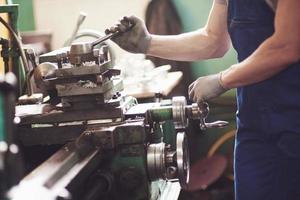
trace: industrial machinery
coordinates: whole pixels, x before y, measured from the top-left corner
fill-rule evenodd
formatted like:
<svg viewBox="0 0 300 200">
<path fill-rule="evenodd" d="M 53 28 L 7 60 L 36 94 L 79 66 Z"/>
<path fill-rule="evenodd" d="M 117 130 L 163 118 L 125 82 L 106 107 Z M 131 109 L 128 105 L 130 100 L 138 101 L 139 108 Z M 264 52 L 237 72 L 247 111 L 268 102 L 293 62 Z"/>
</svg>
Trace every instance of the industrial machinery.
<svg viewBox="0 0 300 200">
<path fill-rule="evenodd" d="M 24 146 L 61 144 L 62 148 L 31 172 L 8 192 L 8 199 L 50 199 L 72 199 L 89 200 L 96 199 L 119 200 L 150 200 L 177 199 L 181 188 L 186 188 L 189 180 L 189 156 L 186 129 L 190 120 L 200 120 L 200 127 L 204 129 L 214 127 L 223 127 L 227 123 L 221 121 L 210 123 L 205 122 L 209 109 L 207 103 L 187 105 L 185 97 L 175 97 L 171 100 L 163 100 L 157 103 L 150 103 L 138 104 L 136 99 L 122 93 L 123 85 L 119 77 L 120 71 L 113 68 L 112 62 L 107 46 L 100 44 L 114 35 L 107 35 L 91 43 L 74 43 L 70 46 L 54 51 L 39 57 L 39 63 L 29 78 L 33 77 L 38 88 L 45 98 L 39 98 L 39 101 L 31 101 L 30 94 L 20 100 L 16 109 L 17 137 Z M 28 84 L 27 88 L 31 88 Z"/>
</svg>

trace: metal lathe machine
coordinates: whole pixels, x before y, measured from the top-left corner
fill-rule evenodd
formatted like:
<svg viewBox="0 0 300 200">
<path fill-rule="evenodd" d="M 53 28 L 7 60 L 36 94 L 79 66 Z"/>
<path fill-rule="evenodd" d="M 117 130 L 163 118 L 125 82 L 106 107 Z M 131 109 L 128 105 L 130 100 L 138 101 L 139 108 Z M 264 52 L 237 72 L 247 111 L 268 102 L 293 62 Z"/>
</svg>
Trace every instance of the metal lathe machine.
<svg viewBox="0 0 300 200">
<path fill-rule="evenodd" d="M 188 105 L 185 97 L 175 97 L 170 100 L 162 100 L 158 102 L 138 104 L 136 99 L 123 93 L 122 81 L 118 76 L 121 71 L 113 68 L 108 46 L 102 42 L 112 36 L 108 35 L 92 43 L 74 43 L 69 47 L 57 50 L 40 56 L 33 71 L 28 73 L 28 79 L 34 79 L 37 89 L 41 94 L 34 93 L 31 85 L 27 85 L 28 94 L 20 97 L 16 109 L 14 121 L 16 128 L 17 137 L 23 147 L 38 145 L 62 145 L 62 147 L 48 159 L 28 174 L 17 184 L 8 191 L 7 198 L 12 200 L 52 199 L 92 200 L 96 199 L 111 200 L 168 200 L 177 199 L 181 188 L 186 188 L 189 180 L 189 156 L 186 129 L 190 120 L 200 120 L 200 125 L 202 129 L 213 127 L 223 127 L 226 123 L 221 121 L 210 123 L 205 122 L 209 109 L 207 104 L 200 105 L 196 104 Z M 27 59 L 35 55 L 30 51 L 26 51 Z"/>
</svg>

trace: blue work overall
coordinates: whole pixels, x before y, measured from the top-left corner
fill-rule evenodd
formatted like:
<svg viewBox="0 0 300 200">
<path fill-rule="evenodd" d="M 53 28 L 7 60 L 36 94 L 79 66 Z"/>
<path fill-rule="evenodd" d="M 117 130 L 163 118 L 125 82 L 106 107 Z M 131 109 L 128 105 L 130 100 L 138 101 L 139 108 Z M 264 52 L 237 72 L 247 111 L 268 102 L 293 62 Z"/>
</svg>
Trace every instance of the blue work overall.
<svg viewBox="0 0 300 200">
<path fill-rule="evenodd" d="M 238 112 L 237 113 L 237 129 L 235 152 L 235 190 L 236 200 L 300 200 L 300 62 L 288 66 L 287 69 L 267 80 L 237 89 Z M 274 13 L 267 5 L 264 0 L 229 0 L 228 21 L 228 27 L 230 36 L 234 47 L 238 54 L 238 59 L 240 63 L 249 56 L 269 37 L 274 33 Z"/>
</svg>

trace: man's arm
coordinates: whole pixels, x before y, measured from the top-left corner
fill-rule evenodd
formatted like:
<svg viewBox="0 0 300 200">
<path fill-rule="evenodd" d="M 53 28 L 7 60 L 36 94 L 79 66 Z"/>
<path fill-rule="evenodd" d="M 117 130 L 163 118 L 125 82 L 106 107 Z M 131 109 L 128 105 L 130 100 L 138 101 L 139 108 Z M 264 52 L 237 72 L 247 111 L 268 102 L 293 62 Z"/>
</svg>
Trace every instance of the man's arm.
<svg viewBox="0 0 300 200">
<path fill-rule="evenodd" d="M 300 60 L 300 11 L 299 13 L 300 4 L 300 0 L 279 0 L 276 12 L 275 23 L 275 33 L 269 38 L 249 57 L 241 63 L 233 65 L 222 73 L 221 81 L 224 88 L 234 88 L 259 82 L 267 79 L 275 75 L 285 69 L 291 64 Z"/>
<path fill-rule="evenodd" d="M 205 27 L 196 31 L 173 36 L 164 36 L 152 35 L 152 37 L 149 48 L 147 54 L 154 56 L 173 60 L 190 61 L 201 60 L 213 58 L 222 57 L 228 50 L 230 46 L 230 38 L 227 29 L 227 0 L 214 0 L 214 1 L 207 23 Z"/>
</svg>

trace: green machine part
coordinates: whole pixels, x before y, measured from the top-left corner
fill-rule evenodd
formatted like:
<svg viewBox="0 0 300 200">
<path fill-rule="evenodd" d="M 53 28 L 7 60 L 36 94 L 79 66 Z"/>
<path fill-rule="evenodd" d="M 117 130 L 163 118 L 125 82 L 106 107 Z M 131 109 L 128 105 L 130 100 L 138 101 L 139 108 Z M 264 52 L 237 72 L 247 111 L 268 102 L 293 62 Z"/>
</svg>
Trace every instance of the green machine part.
<svg viewBox="0 0 300 200">
<path fill-rule="evenodd" d="M 141 144 L 137 144 L 135 145 L 122 145 L 117 151 L 115 155 L 114 153 L 113 159 L 111 163 L 112 168 L 110 169 L 114 172 L 116 180 L 116 184 L 119 186 L 117 191 L 112 192 L 113 195 L 117 195 L 112 198 L 117 200 L 121 193 L 122 195 L 122 199 L 127 200 L 128 199 L 136 200 L 149 199 L 151 192 L 151 188 L 148 183 L 147 177 L 148 177 L 146 169 L 147 169 L 147 165 L 146 158 L 143 156 L 147 154 L 145 145 Z"/>
<path fill-rule="evenodd" d="M 161 106 L 163 107 L 153 108 L 150 110 L 149 109 L 149 114 L 152 121 L 162 122 L 167 120 L 171 120 L 173 118 L 172 107 L 170 106 Z"/>
<path fill-rule="evenodd" d="M 153 190 L 158 189 L 158 185 L 156 183 L 153 187 L 148 180 L 147 167 L 147 161 L 145 155 L 147 155 L 147 138 L 149 134 L 148 130 L 143 126 L 127 126 L 125 127 L 121 127 L 116 129 L 114 133 L 114 140 L 117 147 L 113 150 L 105 152 L 105 166 L 101 169 L 103 170 L 107 169 L 114 177 L 113 185 L 109 194 L 106 199 L 113 200 L 118 200 L 122 195 L 122 199 L 127 200 L 137 200 L 150 199 L 157 200 L 159 197 L 150 197 L 154 193 Z"/>
<path fill-rule="evenodd" d="M 107 199 L 112 200 L 117 200 L 121 195 L 123 200 L 142 200 L 146 199 L 153 200 L 159 200 L 162 192 L 166 186 L 166 182 L 160 180 L 149 182 L 149 177 L 147 169 L 147 148 L 149 140 L 149 135 L 156 135 L 155 137 L 162 137 L 162 135 L 169 135 L 168 140 L 175 140 L 170 138 L 174 136 L 176 141 L 176 132 L 172 132 L 173 129 L 168 128 L 164 130 L 163 125 L 153 129 L 153 133 L 147 126 L 130 126 L 117 128 L 114 135 L 114 141 L 117 146 L 114 150 L 106 152 L 105 166 L 103 169 L 107 169 L 114 177 L 114 185 Z M 170 144 L 167 140 L 165 144 Z M 170 120 L 168 123 L 172 123 Z"/>
<path fill-rule="evenodd" d="M 154 129 L 156 129 L 155 133 L 156 132 L 161 134 L 156 134 L 157 136 L 156 140 L 157 139 L 163 138 L 163 142 L 167 144 L 171 144 L 172 150 L 175 150 L 176 146 L 176 132 L 175 128 L 174 123 L 172 120 L 173 118 L 173 114 L 172 107 L 170 106 L 163 106 L 158 108 L 153 108 L 149 111 L 150 119 L 158 123 L 154 123 Z M 160 141 L 155 140 L 158 142 Z"/>
<path fill-rule="evenodd" d="M 161 107 L 153 108 L 148 111 L 149 118 L 156 123 L 154 123 L 154 129 L 156 129 L 156 131 L 158 139 L 163 138 L 163 142 L 167 144 L 171 144 L 172 150 L 175 150 L 176 146 L 176 132 L 173 120 L 173 112 L 172 108 L 171 101 L 166 101 Z"/>
<path fill-rule="evenodd" d="M 35 23 L 33 5 L 33 1 L 31 0 L 7 0 L 8 4 L 18 4 L 19 6 L 19 14 L 20 18 L 19 19 L 18 26 L 20 31 L 31 31 L 35 30 Z"/>
<path fill-rule="evenodd" d="M 175 123 L 171 120 L 173 119 L 173 114 L 172 107 L 170 106 L 161 106 L 163 107 L 155 108 L 151 109 L 149 112 L 151 116 L 151 119 L 154 121 L 161 122 L 159 123 L 155 123 L 156 126 L 160 126 L 155 128 L 159 130 L 157 131 L 158 133 L 161 127 L 162 130 L 162 134 L 163 140 L 166 144 L 170 144 L 172 148 L 172 150 L 175 150 L 176 146 L 176 132 L 174 124 Z"/>
</svg>

